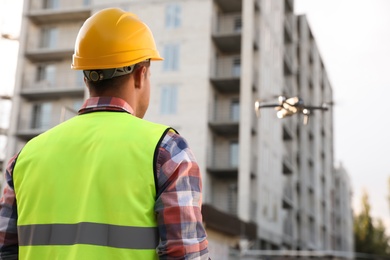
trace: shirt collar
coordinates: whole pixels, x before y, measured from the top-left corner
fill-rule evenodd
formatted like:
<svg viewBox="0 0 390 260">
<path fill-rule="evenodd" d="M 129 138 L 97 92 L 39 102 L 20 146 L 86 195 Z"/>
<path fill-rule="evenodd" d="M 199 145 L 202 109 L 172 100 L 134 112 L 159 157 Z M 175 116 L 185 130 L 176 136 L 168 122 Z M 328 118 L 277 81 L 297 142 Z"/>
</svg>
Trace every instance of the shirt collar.
<svg viewBox="0 0 390 260">
<path fill-rule="evenodd" d="M 91 112 L 98 111 L 113 111 L 126 112 L 132 114 L 134 114 L 134 110 L 132 108 L 127 102 L 120 98 L 114 97 L 91 97 L 85 101 L 81 108 L 78 112 L 79 115 Z"/>
</svg>

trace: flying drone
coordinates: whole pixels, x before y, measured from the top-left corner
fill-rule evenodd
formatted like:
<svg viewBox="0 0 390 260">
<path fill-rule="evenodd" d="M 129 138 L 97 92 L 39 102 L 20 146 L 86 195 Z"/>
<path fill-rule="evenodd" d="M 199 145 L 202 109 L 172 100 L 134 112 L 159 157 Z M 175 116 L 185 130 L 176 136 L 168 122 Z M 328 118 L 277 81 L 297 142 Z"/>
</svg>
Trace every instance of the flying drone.
<svg viewBox="0 0 390 260">
<path fill-rule="evenodd" d="M 312 110 L 317 110 L 328 111 L 328 104 L 324 103 L 320 106 L 306 106 L 303 100 L 299 97 L 292 97 L 288 98 L 284 96 L 278 96 L 278 104 L 274 104 L 264 103 L 258 100 L 255 103 L 255 111 L 257 116 L 260 117 L 260 109 L 265 108 L 274 108 L 277 112 L 277 117 L 281 119 L 287 117 L 300 113 L 304 115 L 303 125 L 307 125 Z"/>
</svg>

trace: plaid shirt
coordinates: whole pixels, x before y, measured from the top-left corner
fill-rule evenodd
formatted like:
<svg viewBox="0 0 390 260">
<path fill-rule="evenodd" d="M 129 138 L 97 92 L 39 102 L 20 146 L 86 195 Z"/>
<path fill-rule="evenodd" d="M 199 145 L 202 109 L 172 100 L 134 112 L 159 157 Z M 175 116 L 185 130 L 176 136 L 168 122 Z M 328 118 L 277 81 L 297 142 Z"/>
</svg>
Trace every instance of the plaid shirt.
<svg viewBox="0 0 390 260">
<path fill-rule="evenodd" d="M 193 154 L 185 140 L 173 131 L 169 131 L 165 136 L 158 150 L 157 163 L 157 193 L 155 207 L 160 237 L 160 242 L 157 249 L 160 259 L 208 259 L 208 250 L 205 230 L 202 223 L 201 206 L 201 175 Z M 18 259 L 17 211 L 17 207 L 12 176 L 16 161 L 18 155 L 15 155 L 8 164 L 5 175 L 5 186 L 0 203 L 0 259 Z M 122 99 L 112 97 L 88 98 L 78 114 L 90 113 L 96 111 L 117 111 L 133 113 L 133 109 Z"/>
</svg>

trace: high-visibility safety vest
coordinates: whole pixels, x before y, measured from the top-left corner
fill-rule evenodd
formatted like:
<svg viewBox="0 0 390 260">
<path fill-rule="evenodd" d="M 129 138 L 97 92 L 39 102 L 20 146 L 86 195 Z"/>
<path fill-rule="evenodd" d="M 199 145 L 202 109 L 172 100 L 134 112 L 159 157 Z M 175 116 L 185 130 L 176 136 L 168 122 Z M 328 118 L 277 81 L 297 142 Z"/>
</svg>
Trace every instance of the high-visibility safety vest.
<svg viewBox="0 0 390 260">
<path fill-rule="evenodd" d="M 165 135 L 171 128 L 143 120 L 124 112 L 109 112 L 103 111 L 79 115 L 29 141 L 19 155 L 14 169 L 13 178 L 17 201 L 18 215 L 19 259 L 157 259 L 156 249 L 159 239 L 154 208 L 156 193 L 155 176 L 154 171 L 157 147 Z"/>
</svg>

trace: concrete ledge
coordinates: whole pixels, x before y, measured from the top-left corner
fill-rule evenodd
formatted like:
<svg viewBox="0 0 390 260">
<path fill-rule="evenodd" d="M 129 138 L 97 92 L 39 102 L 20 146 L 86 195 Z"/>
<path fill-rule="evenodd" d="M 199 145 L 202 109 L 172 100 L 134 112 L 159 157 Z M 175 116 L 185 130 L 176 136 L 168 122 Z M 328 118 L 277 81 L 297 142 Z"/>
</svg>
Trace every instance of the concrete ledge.
<svg viewBox="0 0 390 260">
<path fill-rule="evenodd" d="M 202 207 L 203 221 L 206 223 L 206 227 L 225 234 L 233 236 L 239 236 L 246 239 L 251 240 L 255 240 L 257 237 L 257 226 L 255 223 L 247 222 L 241 220 L 236 216 L 226 213 L 217 209 L 213 206 L 205 203 Z"/>
</svg>

